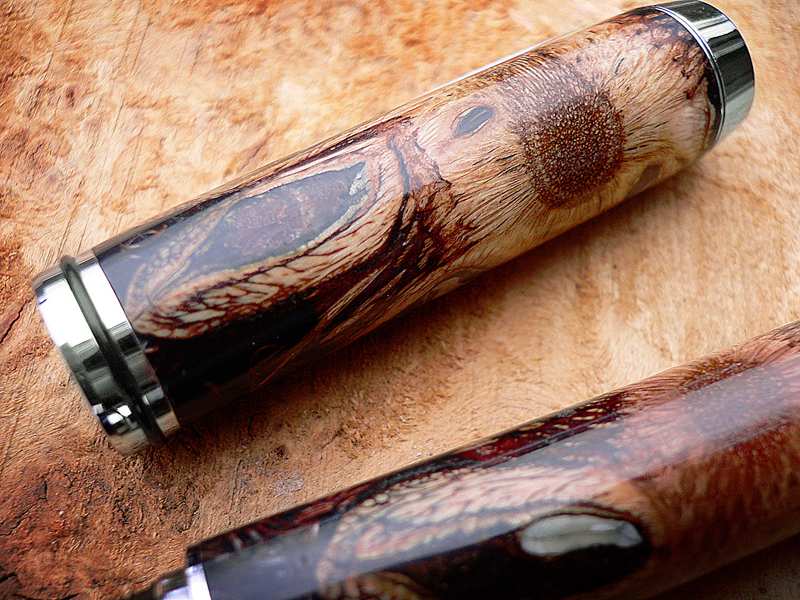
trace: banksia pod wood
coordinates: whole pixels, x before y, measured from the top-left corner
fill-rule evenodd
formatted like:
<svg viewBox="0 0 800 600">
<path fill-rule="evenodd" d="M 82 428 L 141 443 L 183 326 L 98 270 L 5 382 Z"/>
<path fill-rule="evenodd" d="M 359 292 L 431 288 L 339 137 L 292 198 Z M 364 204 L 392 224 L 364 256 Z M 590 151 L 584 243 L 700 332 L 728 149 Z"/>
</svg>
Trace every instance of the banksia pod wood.
<svg viewBox="0 0 800 600">
<path fill-rule="evenodd" d="M 101 245 L 76 261 L 68 258 L 35 282 L 43 316 L 116 448 L 132 452 L 313 357 L 352 341 L 394 316 L 524 252 L 671 175 L 700 156 L 744 117 L 752 99 L 752 67 L 740 35 L 722 14 L 701 2 L 681 2 L 673 5 L 638 9 L 568 36 L 549 41 L 436 90 L 380 118 L 264 168 Z M 85 323 L 81 334 L 61 332 L 67 320 Z M 714 54 L 719 31 L 725 32 L 725 55 Z"/>
<path fill-rule="evenodd" d="M 412 600 L 486 599 L 643 598 L 683 582 L 800 532 L 800 323 L 795 323 L 731 348 L 501 434 L 206 541 L 189 550 L 189 569 L 166 576 L 173 585 L 195 589 L 186 597 L 237 600 L 361 599 Z M 159 598 L 157 585 L 140 598 Z"/>
</svg>

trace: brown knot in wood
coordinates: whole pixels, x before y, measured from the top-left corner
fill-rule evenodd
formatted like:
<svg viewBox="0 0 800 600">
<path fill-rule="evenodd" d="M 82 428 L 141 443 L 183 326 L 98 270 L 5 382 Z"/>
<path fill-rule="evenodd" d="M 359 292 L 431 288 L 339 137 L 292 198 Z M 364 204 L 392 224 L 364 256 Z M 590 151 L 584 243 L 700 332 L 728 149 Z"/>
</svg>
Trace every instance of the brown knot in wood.
<svg viewBox="0 0 800 600">
<path fill-rule="evenodd" d="M 596 92 L 591 94 L 568 97 L 557 103 L 523 131 L 522 138 L 526 164 L 541 201 L 550 208 L 570 208 L 581 204 L 591 199 L 603 185 L 613 178 L 623 159 L 624 133 L 621 117 L 605 92 Z"/>
</svg>

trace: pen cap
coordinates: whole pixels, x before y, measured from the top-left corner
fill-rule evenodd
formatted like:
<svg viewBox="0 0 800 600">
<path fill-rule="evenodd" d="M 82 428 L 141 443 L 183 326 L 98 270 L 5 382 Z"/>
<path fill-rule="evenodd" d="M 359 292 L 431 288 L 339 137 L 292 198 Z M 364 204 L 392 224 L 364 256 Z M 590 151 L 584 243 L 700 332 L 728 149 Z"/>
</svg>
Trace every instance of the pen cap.
<svg viewBox="0 0 800 600">
<path fill-rule="evenodd" d="M 721 13 L 703 2 L 679 2 L 637 9 L 575 33 L 535 46 L 444 86 L 366 124 L 261 169 L 106 242 L 40 275 L 34 283 L 42 318 L 115 448 L 127 454 L 161 441 L 177 429 L 299 365 L 350 342 L 403 311 L 450 290 L 479 273 L 503 263 L 666 178 L 701 156 L 745 118 L 753 99 L 754 79 L 748 51 L 736 27 Z"/>
</svg>

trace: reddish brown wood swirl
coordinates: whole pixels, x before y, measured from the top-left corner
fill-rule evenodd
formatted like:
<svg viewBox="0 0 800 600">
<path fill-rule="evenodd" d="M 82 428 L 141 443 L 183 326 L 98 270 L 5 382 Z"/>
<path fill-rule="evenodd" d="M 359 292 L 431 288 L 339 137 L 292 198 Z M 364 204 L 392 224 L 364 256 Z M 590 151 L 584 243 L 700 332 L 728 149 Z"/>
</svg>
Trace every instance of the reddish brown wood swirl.
<svg viewBox="0 0 800 600">
<path fill-rule="evenodd" d="M 719 124 L 719 92 L 706 56 L 691 35 L 671 18 L 652 8 L 636 10 L 568 37 L 557 39 L 437 90 L 384 117 L 268 167 L 95 249 L 100 261 L 180 418 L 183 423 L 317 353 L 348 342 L 411 306 L 448 290 L 467 278 L 506 261 L 676 172 L 711 147 Z"/>
<path fill-rule="evenodd" d="M 333 599 L 473 599 L 638 598 L 671 587 L 800 531 L 800 323 L 796 323 L 716 354 L 671 370 L 532 423 L 199 544 L 189 552 L 191 564 L 203 563 L 213 598 L 244 600 Z"/>
</svg>

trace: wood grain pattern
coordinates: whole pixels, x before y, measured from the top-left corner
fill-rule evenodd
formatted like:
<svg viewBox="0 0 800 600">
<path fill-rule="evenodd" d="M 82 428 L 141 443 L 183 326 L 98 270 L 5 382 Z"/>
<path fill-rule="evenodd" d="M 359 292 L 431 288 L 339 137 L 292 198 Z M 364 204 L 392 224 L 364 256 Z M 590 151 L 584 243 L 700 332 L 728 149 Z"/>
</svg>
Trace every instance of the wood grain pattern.
<svg viewBox="0 0 800 600">
<path fill-rule="evenodd" d="M 755 60 L 758 91 L 753 112 L 741 129 L 686 171 L 454 292 L 395 320 L 352 345 L 229 408 L 224 419 L 202 420 L 157 451 L 125 459 L 110 449 L 46 336 L 28 288 L 30 278 L 65 254 L 76 253 L 228 180 L 380 114 L 444 82 L 535 42 L 595 23 L 643 3 L 614 0 L 451 2 L 184 1 L 78 0 L 72 3 L 0 1 L 0 467 L 0 598 L 101 600 L 144 586 L 161 572 L 181 566 L 188 544 L 492 434 L 797 319 L 800 294 L 799 90 L 789 68 L 800 60 L 798 7 L 782 0 L 720 0 L 715 3 L 741 27 Z M 799 540 L 795 538 L 662 596 L 671 600 L 793 600 L 800 595 Z"/>
<path fill-rule="evenodd" d="M 265 168 L 95 249 L 99 262 L 119 298 L 182 424 L 186 424 L 323 352 L 344 346 L 396 315 L 518 255 L 669 176 L 701 156 L 713 143 L 720 124 L 718 85 L 704 51 L 682 25 L 657 9 L 641 9 L 540 46 L 437 90 L 370 123 Z"/>
<path fill-rule="evenodd" d="M 202 563 L 213 597 L 243 600 L 286 600 L 303 598 L 408 600 L 505 598 L 509 599 L 618 598 L 647 597 L 800 532 L 800 323 L 795 323 L 727 350 L 665 372 L 564 411 L 202 543 L 190 550 L 190 565 Z"/>
</svg>

